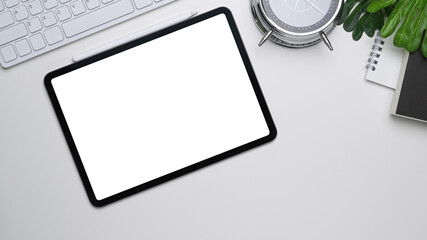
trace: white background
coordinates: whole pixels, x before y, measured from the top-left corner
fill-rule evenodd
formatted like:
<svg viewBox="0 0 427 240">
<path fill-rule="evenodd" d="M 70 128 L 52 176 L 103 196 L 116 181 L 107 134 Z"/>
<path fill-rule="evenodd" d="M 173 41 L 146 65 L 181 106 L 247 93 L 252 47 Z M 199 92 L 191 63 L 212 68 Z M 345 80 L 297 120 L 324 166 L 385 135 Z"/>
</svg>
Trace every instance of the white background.
<svg viewBox="0 0 427 240">
<path fill-rule="evenodd" d="M 97 199 L 100 200 L 185 167 L 266 136 L 269 131 L 225 15 L 221 14 L 215 17 L 183 29 L 59 77 L 51 81 Z"/>
<path fill-rule="evenodd" d="M 241 239 L 344 240 L 427 240 L 427 124 L 394 117 L 389 114 L 393 91 L 364 80 L 365 66 L 373 39 L 364 37 L 358 42 L 353 41 L 350 34 L 339 27 L 329 36 L 335 50 L 331 53 L 323 43 L 304 49 L 289 49 L 268 42 L 261 47 L 256 46 L 262 37 L 251 18 L 249 1 L 213 0 L 179 0 L 172 4 L 9 69 L 0 69 L 0 239 L 161 239 Z M 275 141 L 100 209 L 94 208 L 89 202 L 43 84 L 43 78 L 46 73 L 71 63 L 72 56 L 143 28 L 189 11 L 206 11 L 220 6 L 227 6 L 232 10 L 257 76 L 278 129 L 278 136 Z"/>
</svg>

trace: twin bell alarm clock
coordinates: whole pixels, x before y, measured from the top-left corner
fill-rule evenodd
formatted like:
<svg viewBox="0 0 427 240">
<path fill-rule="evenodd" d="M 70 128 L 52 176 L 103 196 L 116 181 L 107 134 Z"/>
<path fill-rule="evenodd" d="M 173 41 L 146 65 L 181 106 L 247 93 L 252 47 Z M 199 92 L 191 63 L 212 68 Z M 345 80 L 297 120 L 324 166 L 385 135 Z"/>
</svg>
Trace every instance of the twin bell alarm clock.
<svg viewBox="0 0 427 240">
<path fill-rule="evenodd" d="M 323 41 L 332 52 L 333 48 L 327 36 L 336 26 L 343 4 L 343 0 L 251 0 L 251 8 L 255 24 L 264 35 L 259 45 L 260 46 L 265 43 L 268 39 L 276 43 L 284 46 L 298 48 L 311 46 L 321 41 Z"/>
</svg>

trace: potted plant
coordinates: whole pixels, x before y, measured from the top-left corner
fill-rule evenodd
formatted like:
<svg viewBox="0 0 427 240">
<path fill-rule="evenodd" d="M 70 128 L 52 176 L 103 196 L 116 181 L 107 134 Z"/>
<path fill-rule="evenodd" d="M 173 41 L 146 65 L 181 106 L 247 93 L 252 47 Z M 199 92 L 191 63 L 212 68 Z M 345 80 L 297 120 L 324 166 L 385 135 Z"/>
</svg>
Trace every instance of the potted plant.
<svg viewBox="0 0 427 240">
<path fill-rule="evenodd" d="M 357 41 L 362 37 L 363 32 L 370 37 L 374 36 L 376 30 L 380 30 L 381 36 L 386 38 L 396 32 L 393 42 L 396 47 L 404 48 L 410 52 L 415 52 L 420 46 L 424 57 L 427 57 L 427 37 L 422 38 L 427 30 L 427 0 L 348 0 L 344 3 L 342 15 L 339 20 L 338 24 L 343 24 L 343 28 L 348 32 L 352 32 L 353 39 Z"/>
</svg>

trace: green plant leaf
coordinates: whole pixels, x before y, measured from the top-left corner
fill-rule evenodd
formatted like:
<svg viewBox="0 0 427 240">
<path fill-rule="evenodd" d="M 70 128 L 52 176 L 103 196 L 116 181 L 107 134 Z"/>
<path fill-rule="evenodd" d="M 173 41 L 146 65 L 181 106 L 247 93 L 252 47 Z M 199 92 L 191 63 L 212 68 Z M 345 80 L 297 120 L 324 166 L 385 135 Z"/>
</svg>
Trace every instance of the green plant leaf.
<svg viewBox="0 0 427 240">
<path fill-rule="evenodd" d="M 368 17 L 364 25 L 364 31 L 369 37 L 373 37 L 376 30 L 382 28 L 384 24 L 384 20 L 385 18 L 383 14 L 384 13 L 380 11 L 377 13 L 371 13 L 367 14 L 368 16 Z"/>
<path fill-rule="evenodd" d="M 392 12 L 381 30 L 381 34 L 383 37 L 387 37 L 393 34 L 393 33 L 401 22 L 401 25 L 397 31 L 393 42 L 395 46 L 405 48 L 410 52 L 417 50 L 421 46 L 422 51 L 424 56 L 427 58 L 427 37 L 422 41 L 424 33 L 427 29 L 427 0 L 399 0 L 395 8 Z"/>
<path fill-rule="evenodd" d="M 385 8 L 394 4 L 397 0 L 373 0 L 371 4 L 369 6 L 367 10 L 368 10 L 368 12 L 372 13 L 376 12 L 381 9 Z"/>
<path fill-rule="evenodd" d="M 424 37 L 424 40 L 421 47 L 422 52 L 425 58 L 426 57 L 427 59 L 427 41 L 426 39 L 427 37 Z"/>
<path fill-rule="evenodd" d="M 349 0 L 344 3 L 342 12 L 340 17 L 338 21 L 338 25 L 339 25 L 343 24 L 346 19 L 347 19 L 349 15 L 351 10 L 352 10 L 356 3 L 358 3 L 359 0 Z"/>
<path fill-rule="evenodd" d="M 346 31 L 350 32 L 354 30 L 356 26 L 359 21 L 360 20 L 364 21 L 366 18 L 362 18 L 363 15 L 367 12 L 367 8 L 370 3 L 373 0 L 359 0 L 359 3 L 350 14 L 344 22 L 344 24 L 343 26 Z"/>
<path fill-rule="evenodd" d="M 361 38 L 364 32 L 370 37 L 374 36 L 375 30 L 380 30 L 383 26 L 385 17 L 388 16 L 386 9 L 390 8 L 387 7 L 375 12 L 368 12 L 368 7 L 375 2 L 378 6 L 378 2 L 382 2 L 386 1 L 387 6 L 391 5 L 397 0 L 349 0 L 344 3 L 342 14 L 337 24 L 342 24 L 345 31 L 349 32 L 353 32 L 352 35 L 353 39 L 357 41 Z M 388 3 L 391 1 L 393 3 Z"/>
</svg>

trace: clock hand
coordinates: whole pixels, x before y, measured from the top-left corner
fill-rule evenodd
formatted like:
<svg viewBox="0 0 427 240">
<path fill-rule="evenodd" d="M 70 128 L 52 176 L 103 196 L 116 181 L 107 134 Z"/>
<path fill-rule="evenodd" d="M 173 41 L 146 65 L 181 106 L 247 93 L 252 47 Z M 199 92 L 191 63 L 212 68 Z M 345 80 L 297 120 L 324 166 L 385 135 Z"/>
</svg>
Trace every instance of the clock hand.
<svg viewBox="0 0 427 240">
<path fill-rule="evenodd" d="M 295 5 L 294 10 L 296 10 L 299 2 L 299 0 L 297 0 Z"/>
<path fill-rule="evenodd" d="M 305 0 L 305 1 L 318 11 L 324 15 L 326 15 L 326 13 L 324 12 L 311 2 L 309 0 Z"/>
</svg>

